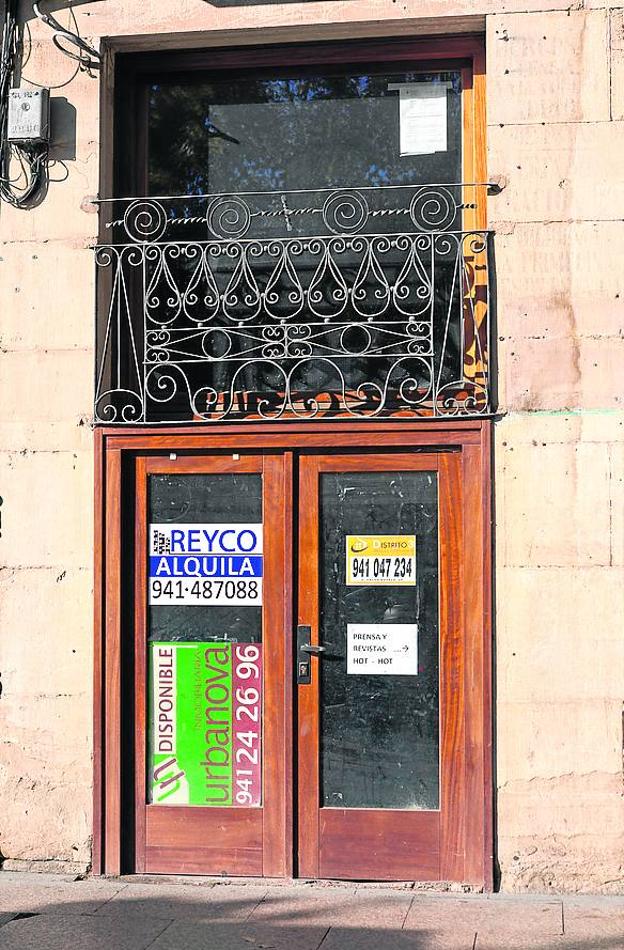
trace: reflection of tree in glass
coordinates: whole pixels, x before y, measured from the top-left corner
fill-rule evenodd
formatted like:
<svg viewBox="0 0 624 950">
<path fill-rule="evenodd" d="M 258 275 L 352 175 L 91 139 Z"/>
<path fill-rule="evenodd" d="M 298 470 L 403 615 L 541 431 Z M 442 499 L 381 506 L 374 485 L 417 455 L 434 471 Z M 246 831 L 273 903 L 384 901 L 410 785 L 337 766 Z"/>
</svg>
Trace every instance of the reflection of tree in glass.
<svg viewBox="0 0 624 950">
<path fill-rule="evenodd" d="M 192 195 L 254 191 L 264 192 L 347 187 L 454 182 L 461 180 L 461 102 L 459 73 L 418 74 L 409 72 L 320 75 L 311 72 L 288 76 L 283 69 L 266 78 L 222 74 L 154 84 L 149 89 L 149 192 L 154 195 Z M 297 355 L 284 359 L 276 349 L 276 364 L 250 359 L 233 382 L 235 364 L 222 361 L 189 363 L 184 369 L 192 391 L 210 385 L 228 401 L 231 388 L 248 393 L 251 404 L 235 411 L 256 413 L 255 399 L 268 400 L 264 409 L 277 410 L 283 400 L 285 372 L 295 371 L 290 387 L 302 411 L 312 408 L 311 398 L 319 394 L 331 413 L 342 411 L 335 394 L 342 392 L 343 380 L 351 403 L 365 402 L 367 411 L 374 411 L 396 357 L 372 337 L 370 349 L 382 354 L 368 358 L 366 337 L 341 336 L 344 325 L 369 323 L 368 313 L 355 312 L 351 299 L 340 312 L 335 334 L 322 337 L 317 355 L 342 351 L 344 341 L 349 359 L 300 361 Z M 447 83 L 448 151 L 431 155 L 401 156 L 399 149 L 399 95 L 387 87 L 402 82 Z M 330 233 L 318 213 L 326 196 L 312 194 L 257 202 L 269 215 L 255 219 L 247 237 L 290 238 Z M 334 275 L 322 269 L 321 249 L 299 251 L 296 260 L 297 276 L 306 292 L 318 273 L 319 313 L 314 317 L 304 310 L 299 321 L 331 324 L 336 304 Z M 253 273 L 258 285 L 247 294 L 239 286 L 235 305 L 230 298 L 226 329 L 238 319 L 247 327 L 248 311 L 266 287 L 277 259 L 253 257 Z M 459 284 L 451 284 L 452 262 L 439 259 L 434 284 L 436 336 L 443 332 L 451 294 L 457 296 Z M 184 225 L 183 239 L 203 241 L 208 237 L 202 216 L 204 205 L 182 200 L 166 204 L 169 216 L 197 219 Z M 392 408 L 402 383 L 415 376 L 419 391 L 426 393 L 432 379 L 426 364 L 413 362 L 396 367 L 388 388 L 387 408 Z M 210 271 L 221 295 L 229 288 L 242 252 L 209 256 Z M 282 275 L 271 317 L 263 313 L 250 326 L 291 319 L 293 285 Z M 361 246 L 336 254 L 342 278 L 352 288 L 363 261 Z M 370 205 L 376 209 L 407 208 L 414 191 L 377 193 Z M 228 355 L 244 360 L 251 345 L 251 357 L 258 354 L 261 328 L 249 338 L 233 334 Z M 405 248 L 382 253 L 385 280 L 393 285 L 406 262 Z M 195 257 L 169 259 L 181 287 L 187 288 L 197 266 Z M 408 218 L 375 217 L 374 231 L 384 233 L 413 229 Z M 369 270 L 362 285 L 367 301 L 378 302 L 375 270 Z M 315 212 L 288 217 L 288 212 L 309 208 Z M 451 330 L 448 348 L 455 353 Z M 169 299 L 165 287 L 159 297 Z"/>
<path fill-rule="evenodd" d="M 334 187 L 455 181 L 461 180 L 460 149 L 460 90 L 458 73 L 381 75 L 365 74 L 263 78 L 229 77 L 211 81 L 202 77 L 186 82 L 152 84 L 150 91 L 149 189 L 152 194 L 198 194 L 225 191 L 263 191 Z M 399 156 L 399 94 L 387 91 L 391 82 L 448 82 L 449 151 L 419 156 Z"/>
</svg>

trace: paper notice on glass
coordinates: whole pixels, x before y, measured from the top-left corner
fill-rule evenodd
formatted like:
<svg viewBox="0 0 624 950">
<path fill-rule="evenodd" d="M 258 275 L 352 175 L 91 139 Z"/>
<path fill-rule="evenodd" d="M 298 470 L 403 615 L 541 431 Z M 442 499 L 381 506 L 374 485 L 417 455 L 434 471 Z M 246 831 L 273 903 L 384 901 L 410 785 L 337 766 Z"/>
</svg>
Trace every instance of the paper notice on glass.
<svg viewBox="0 0 624 950">
<path fill-rule="evenodd" d="M 399 131 L 401 156 L 432 154 L 447 151 L 447 83 L 396 83 L 388 85 L 388 91 L 399 91 Z"/>
<path fill-rule="evenodd" d="M 347 623 L 347 675 L 407 675 L 414 676 L 418 674 L 418 625 L 414 623 L 410 624 L 387 624 Z"/>
</svg>

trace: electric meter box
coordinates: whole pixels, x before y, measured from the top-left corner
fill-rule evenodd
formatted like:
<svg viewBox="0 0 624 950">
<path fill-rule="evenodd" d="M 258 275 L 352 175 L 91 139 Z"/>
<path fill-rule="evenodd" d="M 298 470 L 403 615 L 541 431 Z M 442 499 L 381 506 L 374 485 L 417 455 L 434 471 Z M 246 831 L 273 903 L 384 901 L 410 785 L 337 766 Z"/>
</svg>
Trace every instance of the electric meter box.
<svg viewBox="0 0 624 950">
<path fill-rule="evenodd" d="M 30 143 L 47 142 L 49 138 L 49 89 L 9 89 L 7 133 L 7 141 L 19 143 Z"/>
</svg>

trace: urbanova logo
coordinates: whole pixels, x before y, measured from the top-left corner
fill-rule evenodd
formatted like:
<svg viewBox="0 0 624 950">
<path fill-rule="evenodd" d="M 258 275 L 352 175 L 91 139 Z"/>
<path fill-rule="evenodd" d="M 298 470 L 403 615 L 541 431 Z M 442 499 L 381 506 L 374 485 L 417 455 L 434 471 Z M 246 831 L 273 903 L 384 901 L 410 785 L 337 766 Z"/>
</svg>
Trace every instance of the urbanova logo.
<svg viewBox="0 0 624 950">
<path fill-rule="evenodd" d="M 176 653 L 174 647 L 165 644 L 157 647 L 154 666 L 154 715 L 153 719 L 155 750 L 158 761 L 153 765 L 152 778 L 152 801 L 156 803 L 169 802 L 184 802 L 188 800 L 188 784 L 185 777 L 185 772 L 178 765 L 176 753 L 177 730 L 176 725 L 177 708 L 176 695 Z"/>
<path fill-rule="evenodd" d="M 159 803 L 177 794 L 182 788 L 182 781 L 185 775 L 184 771 L 180 770 L 175 757 L 172 757 L 155 767 L 153 774 L 154 784 L 154 800 Z"/>
</svg>

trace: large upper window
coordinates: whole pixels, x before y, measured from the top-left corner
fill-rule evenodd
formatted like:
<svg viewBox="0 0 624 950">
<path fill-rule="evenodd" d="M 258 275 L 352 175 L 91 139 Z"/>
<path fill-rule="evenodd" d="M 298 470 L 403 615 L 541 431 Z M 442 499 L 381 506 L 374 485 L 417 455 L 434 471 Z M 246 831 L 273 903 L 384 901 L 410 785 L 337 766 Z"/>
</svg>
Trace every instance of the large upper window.
<svg viewBox="0 0 624 950">
<path fill-rule="evenodd" d="M 461 182 L 461 84 L 459 71 L 421 72 L 394 69 L 390 70 L 314 71 L 281 74 L 274 70 L 266 77 L 224 75 L 152 82 L 149 93 L 149 193 L 166 195 L 332 188 Z M 445 132 L 435 141 L 435 127 L 441 131 Z"/>
<path fill-rule="evenodd" d="M 465 161 L 465 87 L 471 76 L 465 67 L 407 63 L 282 67 L 277 51 L 273 67 L 239 66 L 233 53 L 228 63 L 192 72 L 141 73 L 138 117 L 141 179 L 133 185 L 143 198 L 127 200 L 113 210 L 112 244 L 133 244 L 134 250 L 101 252 L 97 263 L 114 269 L 109 321 L 104 331 L 95 415 L 103 421 L 221 420 L 271 418 L 411 416 L 483 412 L 487 406 L 485 237 L 473 229 L 478 187 L 462 180 Z M 116 325 L 120 344 L 112 345 Z"/>
</svg>

